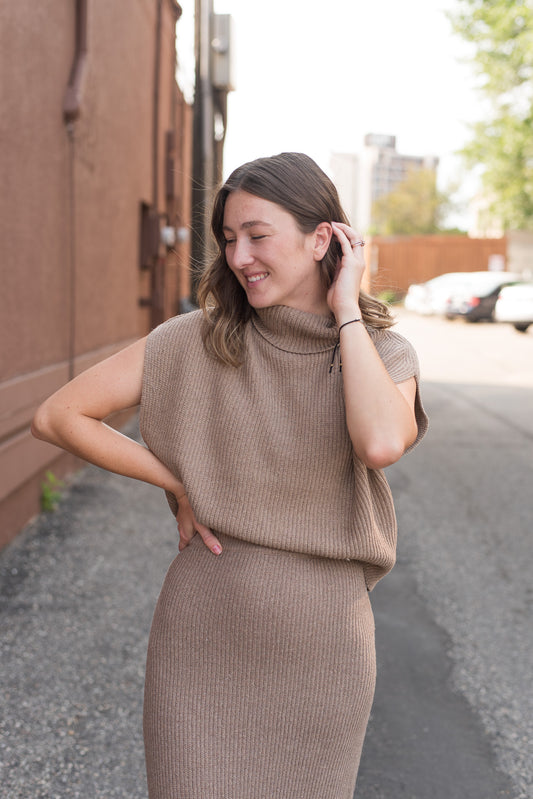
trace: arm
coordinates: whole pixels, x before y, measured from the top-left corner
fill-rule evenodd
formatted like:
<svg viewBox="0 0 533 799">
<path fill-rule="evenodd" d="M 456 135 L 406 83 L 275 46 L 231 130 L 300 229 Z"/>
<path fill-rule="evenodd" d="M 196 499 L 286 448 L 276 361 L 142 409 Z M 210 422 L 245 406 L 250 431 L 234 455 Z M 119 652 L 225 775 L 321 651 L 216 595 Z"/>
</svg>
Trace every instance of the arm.
<svg viewBox="0 0 533 799">
<path fill-rule="evenodd" d="M 177 520 L 180 527 L 180 549 L 187 545 L 195 531 L 199 532 L 208 547 L 218 555 L 221 546 L 209 529 L 197 523 L 187 498 L 184 486 L 158 458 L 144 446 L 106 425 L 103 420 L 111 414 L 138 405 L 141 397 L 145 344 L 146 339 L 142 339 L 84 372 L 56 392 L 39 407 L 34 417 L 31 429 L 34 436 L 60 447 L 102 468 L 155 485 L 174 494 L 179 501 Z"/>
<path fill-rule="evenodd" d="M 416 386 L 414 377 L 397 385 L 391 379 L 363 324 L 355 322 L 342 328 L 340 332 L 340 344 L 348 430 L 356 453 L 366 466 L 375 469 L 386 467 L 400 459 L 405 450 L 416 439 L 417 429 L 414 407 Z M 365 268 L 362 247 L 352 248 L 351 243 L 360 238 L 349 226 L 333 223 L 333 233 L 341 244 L 343 255 L 334 281 L 328 292 L 328 304 L 335 316 L 339 327 L 346 322 L 361 317 L 358 300 L 361 280 Z"/>
</svg>

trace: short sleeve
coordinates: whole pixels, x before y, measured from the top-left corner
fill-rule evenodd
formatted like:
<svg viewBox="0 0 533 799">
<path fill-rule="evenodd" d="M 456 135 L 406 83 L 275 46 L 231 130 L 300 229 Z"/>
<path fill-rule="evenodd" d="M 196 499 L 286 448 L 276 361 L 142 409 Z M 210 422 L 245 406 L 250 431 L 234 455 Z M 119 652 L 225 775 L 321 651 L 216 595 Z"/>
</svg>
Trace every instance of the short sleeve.
<svg viewBox="0 0 533 799">
<path fill-rule="evenodd" d="M 369 333 L 384 365 L 391 378 L 396 384 L 414 377 L 416 382 L 415 414 L 418 430 L 417 436 L 415 440 L 406 451 L 406 453 L 414 449 L 426 434 L 428 427 L 428 417 L 423 406 L 420 391 L 420 372 L 418 356 L 412 344 L 401 335 L 389 329 L 381 330 L 369 329 Z"/>
</svg>

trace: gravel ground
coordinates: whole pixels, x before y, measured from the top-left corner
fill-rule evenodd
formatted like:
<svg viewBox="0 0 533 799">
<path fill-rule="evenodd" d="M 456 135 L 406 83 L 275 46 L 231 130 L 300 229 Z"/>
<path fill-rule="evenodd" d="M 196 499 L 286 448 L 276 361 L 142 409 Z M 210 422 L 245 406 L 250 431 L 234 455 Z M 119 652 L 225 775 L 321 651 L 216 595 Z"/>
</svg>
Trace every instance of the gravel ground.
<svg viewBox="0 0 533 799">
<path fill-rule="evenodd" d="M 167 567 L 177 550 L 176 530 L 160 490 L 87 467 L 72 480 L 57 511 L 37 517 L 0 556 L 0 682 L 2 686 L 2 715 L 0 721 L 0 798 L 5 799 L 146 799 L 142 726 L 142 699 L 146 645 L 154 604 Z"/>
</svg>

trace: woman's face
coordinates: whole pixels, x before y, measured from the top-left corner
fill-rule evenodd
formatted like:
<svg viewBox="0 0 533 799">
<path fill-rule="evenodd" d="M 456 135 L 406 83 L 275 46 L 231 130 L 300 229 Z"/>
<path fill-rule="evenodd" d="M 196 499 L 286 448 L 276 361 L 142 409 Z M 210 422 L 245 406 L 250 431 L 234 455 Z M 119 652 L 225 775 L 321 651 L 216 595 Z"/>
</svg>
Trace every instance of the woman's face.
<svg viewBox="0 0 533 799">
<path fill-rule="evenodd" d="M 280 206 L 244 191 L 238 190 L 229 194 L 225 204 L 223 228 L 227 263 L 246 293 L 249 303 L 255 308 L 283 305 L 318 314 L 329 314 L 326 299 L 326 291 L 321 282 L 318 256 L 323 257 L 321 242 L 317 242 L 317 232 L 306 234 L 301 232 L 293 216 Z"/>
</svg>

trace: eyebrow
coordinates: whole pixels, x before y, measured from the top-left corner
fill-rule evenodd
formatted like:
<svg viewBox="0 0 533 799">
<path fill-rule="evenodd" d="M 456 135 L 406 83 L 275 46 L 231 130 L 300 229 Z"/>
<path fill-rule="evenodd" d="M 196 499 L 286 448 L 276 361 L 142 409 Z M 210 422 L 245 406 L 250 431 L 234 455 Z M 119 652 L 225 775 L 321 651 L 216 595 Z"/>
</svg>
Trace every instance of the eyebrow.
<svg viewBox="0 0 533 799">
<path fill-rule="evenodd" d="M 269 223 L 264 221 L 258 220 L 253 220 L 242 223 L 241 229 L 247 229 L 257 225 L 261 225 L 270 227 L 274 227 Z M 229 226 L 224 225 L 222 229 L 225 230 L 230 231 L 232 230 Z"/>
</svg>

